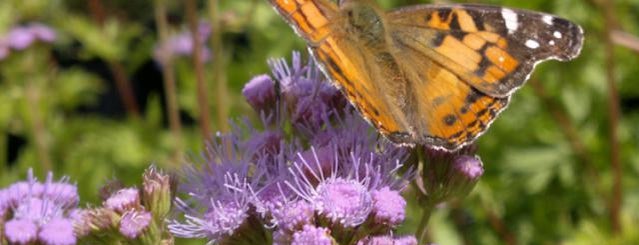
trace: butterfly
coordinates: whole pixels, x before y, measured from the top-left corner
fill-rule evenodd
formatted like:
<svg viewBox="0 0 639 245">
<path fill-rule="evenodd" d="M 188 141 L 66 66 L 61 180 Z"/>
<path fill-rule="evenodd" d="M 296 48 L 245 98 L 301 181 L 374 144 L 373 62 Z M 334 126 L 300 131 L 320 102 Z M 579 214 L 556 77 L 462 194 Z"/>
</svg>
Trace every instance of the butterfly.
<svg viewBox="0 0 639 245">
<path fill-rule="evenodd" d="M 458 4 L 444 5 L 415 5 L 384 12 L 373 0 L 269 0 L 276 10 L 306 42 L 310 51 L 322 70 L 345 95 L 366 120 L 388 139 L 400 145 L 427 145 L 437 148 L 453 151 L 476 140 L 508 105 L 511 94 L 523 85 L 539 62 L 551 59 L 563 61 L 571 60 L 579 55 L 583 42 L 583 31 L 581 27 L 563 18 L 543 13 L 485 5 Z"/>
</svg>

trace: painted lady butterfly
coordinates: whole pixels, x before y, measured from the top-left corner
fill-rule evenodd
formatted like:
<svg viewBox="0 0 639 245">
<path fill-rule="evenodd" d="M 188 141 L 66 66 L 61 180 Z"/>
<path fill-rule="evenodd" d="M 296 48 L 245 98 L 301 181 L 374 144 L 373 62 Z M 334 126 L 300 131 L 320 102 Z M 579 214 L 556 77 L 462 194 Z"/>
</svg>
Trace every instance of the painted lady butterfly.
<svg viewBox="0 0 639 245">
<path fill-rule="evenodd" d="M 326 75 L 338 86 L 366 119 L 391 141 L 400 144 L 424 144 L 449 150 L 454 150 L 472 142 L 483 133 L 508 104 L 511 94 L 523 85 L 536 65 L 542 61 L 552 59 L 563 61 L 575 58 L 580 52 L 583 41 L 583 31 L 579 26 L 567 20 L 547 14 L 485 5 L 416 5 L 385 12 L 371 0 L 340 0 L 338 4 L 330 0 L 269 0 L 272 5 L 307 43 L 310 50 Z"/>
</svg>

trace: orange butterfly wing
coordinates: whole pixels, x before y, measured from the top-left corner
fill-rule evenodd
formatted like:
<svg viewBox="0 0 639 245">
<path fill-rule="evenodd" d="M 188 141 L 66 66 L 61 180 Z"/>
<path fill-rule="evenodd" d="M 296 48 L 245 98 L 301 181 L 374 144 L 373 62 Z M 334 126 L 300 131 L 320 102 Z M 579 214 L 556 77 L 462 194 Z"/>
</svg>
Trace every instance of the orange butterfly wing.
<svg viewBox="0 0 639 245">
<path fill-rule="evenodd" d="M 397 143 L 415 144 L 427 144 L 453 150 L 473 141 L 487 129 L 489 125 L 508 104 L 510 94 L 525 82 L 529 74 L 538 62 L 548 59 L 568 60 L 579 54 L 583 38 L 581 29 L 570 22 L 556 17 L 533 12 L 519 11 L 489 6 L 462 5 L 432 6 L 417 6 L 396 10 L 387 14 L 379 13 L 381 22 L 369 22 L 363 25 L 383 23 L 383 29 L 365 30 L 361 40 L 353 30 L 363 26 L 347 21 L 349 13 L 329 0 L 270 0 L 276 9 L 307 42 L 311 51 L 324 71 L 358 109 L 381 133 Z M 357 5 L 373 3 L 357 0 L 341 0 L 347 4 Z M 520 26 L 521 20 L 528 21 L 529 27 Z M 386 36 L 374 36 L 380 32 Z M 376 45 L 370 46 L 371 41 Z"/>
<path fill-rule="evenodd" d="M 428 57 L 445 66 L 467 83 L 486 94 L 497 97 L 508 96 L 516 89 L 523 85 L 538 62 L 550 59 L 565 61 L 575 58 L 580 52 L 583 41 L 583 31 L 578 25 L 558 17 L 542 13 L 483 5 L 418 5 L 398 9 L 388 13 L 389 24 L 396 30 L 401 30 L 400 35 L 396 40 L 420 43 L 429 47 Z"/>
</svg>

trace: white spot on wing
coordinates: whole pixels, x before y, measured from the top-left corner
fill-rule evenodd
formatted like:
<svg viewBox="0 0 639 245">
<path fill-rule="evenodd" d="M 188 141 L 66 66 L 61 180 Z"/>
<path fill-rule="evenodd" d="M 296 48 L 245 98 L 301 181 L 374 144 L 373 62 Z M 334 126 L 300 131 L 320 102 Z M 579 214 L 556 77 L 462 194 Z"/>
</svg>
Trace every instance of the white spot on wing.
<svg viewBox="0 0 639 245">
<path fill-rule="evenodd" d="M 537 41 L 531 40 L 530 39 L 526 41 L 525 44 L 528 48 L 535 49 L 539 48 L 540 45 L 539 44 Z"/>
<path fill-rule="evenodd" d="M 555 41 L 554 40 L 550 40 L 549 43 L 549 45 L 554 46 L 555 45 Z"/>
<path fill-rule="evenodd" d="M 501 55 L 498 59 L 499 62 L 504 62 L 505 58 L 502 56 Z"/>
<path fill-rule="evenodd" d="M 549 25 L 553 25 L 554 21 L 554 17 L 550 15 L 544 15 L 542 18 L 543 22 Z"/>
<path fill-rule="evenodd" d="M 553 34 L 554 37 L 558 39 L 562 38 L 562 36 L 561 32 L 557 31 L 556 30 Z"/>
<path fill-rule="evenodd" d="M 517 15 L 513 10 L 507 8 L 503 8 L 501 12 L 503 18 L 507 29 L 509 33 L 512 33 L 518 29 L 519 25 L 519 23 Z"/>
</svg>

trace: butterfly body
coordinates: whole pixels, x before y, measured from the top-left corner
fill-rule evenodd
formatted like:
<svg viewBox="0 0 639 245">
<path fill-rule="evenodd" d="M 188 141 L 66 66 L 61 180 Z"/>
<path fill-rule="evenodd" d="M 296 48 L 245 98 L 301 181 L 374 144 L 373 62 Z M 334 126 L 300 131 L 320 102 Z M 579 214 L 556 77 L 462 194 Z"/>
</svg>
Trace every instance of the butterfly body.
<svg viewBox="0 0 639 245">
<path fill-rule="evenodd" d="M 342 91 L 363 116 L 385 136 L 397 144 L 425 144 L 444 149 L 453 150 L 472 142 L 484 132 L 508 103 L 512 93 L 523 84 L 537 63 L 548 59 L 567 60 L 578 56 L 584 38 L 581 28 L 569 21 L 547 14 L 482 5 L 417 5 L 386 12 L 370 0 L 342 0 L 337 4 L 328 0 L 269 0 L 274 7 L 307 43 L 311 52 L 324 72 Z"/>
</svg>

